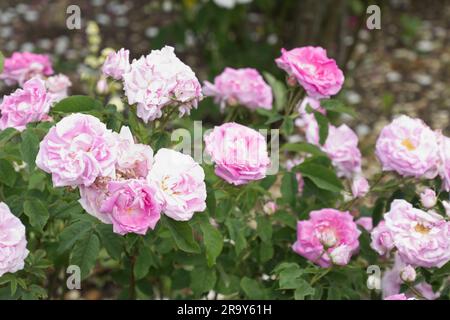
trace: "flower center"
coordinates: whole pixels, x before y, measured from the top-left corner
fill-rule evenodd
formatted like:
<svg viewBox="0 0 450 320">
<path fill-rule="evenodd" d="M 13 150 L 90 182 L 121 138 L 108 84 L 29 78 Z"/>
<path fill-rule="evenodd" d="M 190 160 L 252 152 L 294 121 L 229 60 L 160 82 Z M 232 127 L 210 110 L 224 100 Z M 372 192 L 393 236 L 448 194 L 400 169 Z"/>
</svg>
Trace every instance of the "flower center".
<svg viewBox="0 0 450 320">
<path fill-rule="evenodd" d="M 406 138 L 407 139 L 405 139 L 400 143 L 410 151 L 412 151 L 416 149 L 416 148 L 412 142 L 410 141 L 412 140 L 410 140 Z"/>
<path fill-rule="evenodd" d="M 419 223 L 419 224 L 416 225 L 414 229 L 419 233 L 424 234 L 428 234 L 431 229 L 432 228 L 429 228 L 425 226 L 424 225 Z"/>
</svg>

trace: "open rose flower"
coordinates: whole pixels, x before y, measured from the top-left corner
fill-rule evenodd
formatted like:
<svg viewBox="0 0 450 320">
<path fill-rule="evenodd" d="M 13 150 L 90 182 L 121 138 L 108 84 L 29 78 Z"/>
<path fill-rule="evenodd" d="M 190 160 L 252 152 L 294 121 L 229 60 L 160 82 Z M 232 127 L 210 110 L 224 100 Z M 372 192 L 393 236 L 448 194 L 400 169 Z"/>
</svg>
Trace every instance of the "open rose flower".
<svg viewBox="0 0 450 320">
<path fill-rule="evenodd" d="M 6 84 L 11 85 L 18 83 L 21 86 L 28 80 L 36 76 L 39 77 L 52 75 L 54 71 L 53 71 L 51 62 L 49 56 L 41 54 L 37 54 L 26 52 L 14 52 L 11 57 L 5 59 L 3 73 L 0 74 L 0 79 L 4 79 Z"/>
<path fill-rule="evenodd" d="M 89 186 L 79 185 L 80 198 L 78 201 L 82 207 L 86 212 L 92 216 L 97 218 L 102 222 L 108 224 L 112 224 L 109 212 L 102 212 L 101 208 L 107 196 L 108 192 L 107 188 L 109 182 L 113 180 L 108 177 L 105 178 L 101 177 L 97 178 L 95 182 Z"/>
<path fill-rule="evenodd" d="M 418 178 L 423 177 L 431 179 L 435 177 L 438 172 L 439 156 L 437 139 L 435 134 L 421 119 L 414 119 L 404 115 L 397 118 L 388 125 L 383 128 L 376 143 L 376 155 L 381 163 L 384 171 L 394 171 L 405 177 L 414 177 Z"/>
<path fill-rule="evenodd" d="M 442 180 L 442 187 L 446 192 L 450 191 L 450 138 L 446 137 L 439 132 L 435 135 L 437 135 L 437 139 L 439 147 L 439 157 L 440 161 L 439 168 L 439 175 Z"/>
<path fill-rule="evenodd" d="M 441 216 L 431 211 L 427 212 L 414 208 L 411 204 L 404 200 L 397 199 L 392 202 L 390 210 L 384 216 L 387 228 L 392 236 L 394 244 L 397 249 L 400 256 L 403 261 L 414 266 L 419 266 L 428 268 L 433 267 L 441 267 L 450 260 L 450 222 L 448 222 Z"/>
<path fill-rule="evenodd" d="M 130 71 L 123 75 L 124 88 L 129 104 L 137 104 L 137 115 L 145 122 L 152 121 L 162 116 L 162 109 L 168 106 L 177 107 L 181 117 L 185 114 L 189 114 L 191 109 L 197 107 L 199 101 L 202 97 L 201 86 L 192 69 L 177 58 L 172 47 L 166 46 L 160 50 L 154 50 L 148 55 L 132 62 Z"/>
<path fill-rule="evenodd" d="M 135 143 L 129 127 L 123 126 L 118 137 L 118 147 L 117 145 L 118 153 L 116 167 L 117 174 L 127 178 L 146 178 L 153 164 L 153 151 L 151 147 L 147 145 Z"/>
<path fill-rule="evenodd" d="M 40 144 L 40 148 L 36 160 L 36 165 L 41 169 L 48 173 L 52 174 L 52 178 L 54 186 L 72 186 L 83 185 L 90 186 L 98 176 L 104 177 L 113 176 L 115 173 L 115 164 L 117 157 L 117 145 L 115 136 L 99 119 L 93 116 L 82 114 L 73 114 L 64 118 L 51 128 Z"/>
<path fill-rule="evenodd" d="M 173 150 L 162 148 L 155 155 L 153 167 L 148 176 L 149 181 L 153 181 L 158 188 L 161 201 L 164 214 L 175 220 L 182 221 L 190 220 L 195 212 L 203 212 L 206 208 L 206 186 L 204 181 L 205 175 L 202 167 L 189 156 Z"/>
<path fill-rule="evenodd" d="M 107 57 L 102 67 L 102 72 L 106 75 L 111 77 L 116 80 L 121 80 L 124 74 L 130 71 L 129 51 L 123 48 L 116 52 L 111 52 Z"/>
<path fill-rule="evenodd" d="M 215 101 L 220 104 L 222 110 L 227 104 L 232 105 L 239 104 L 253 110 L 258 108 L 267 109 L 272 109 L 272 91 L 270 87 L 264 80 L 257 70 L 250 68 L 235 69 L 227 67 L 219 76 L 217 76 L 214 80 L 213 84 L 207 81 L 205 83 L 203 91 L 206 96 L 211 96 L 215 97 Z"/>
<path fill-rule="evenodd" d="M 62 74 L 57 74 L 59 75 L 52 76 L 46 79 L 45 83 L 48 90 L 52 98 L 53 102 L 57 102 L 67 97 L 68 95 L 68 88 L 72 86 L 72 84 L 70 80 L 66 75 Z"/>
<path fill-rule="evenodd" d="M 293 250 L 300 255 L 322 267 L 330 267 L 333 263 L 341 265 L 347 265 L 352 255 L 359 249 L 359 243 L 358 238 L 361 232 L 358 230 L 357 226 L 349 212 L 343 212 L 333 209 L 328 208 L 310 212 L 310 220 L 300 221 L 297 224 L 297 240 L 293 246 Z"/>
<path fill-rule="evenodd" d="M 25 231 L 25 227 L 22 223 L 16 216 L 12 214 L 8 206 L 4 203 L 0 201 L 0 277 L 7 273 L 13 273 L 24 268 L 24 261 L 29 252 L 26 247 L 27 244 Z"/>
<path fill-rule="evenodd" d="M 160 218 L 161 207 L 156 198 L 157 189 L 154 185 L 150 184 L 144 180 L 126 180 L 122 181 L 112 181 L 108 183 L 108 195 L 101 205 L 101 212 L 108 214 L 113 226 L 113 232 L 123 235 L 129 233 L 135 233 L 143 235 L 147 233 L 148 229 L 154 229 Z"/>
<path fill-rule="evenodd" d="M 25 129 L 28 123 L 42 121 L 48 119 L 48 114 L 52 101 L 51 95 L 47 92 L 44 81 L 38 78 L 33 78 L 25 83 L 23 88 L 18 89 L 10 95 L 5 96 L 0 106 L 1 115 L 0 120 L 0 129 L 2 130 L 11 127 L 21 131 Z"/>
<path fill-rule="evenodd" d="M 309 96 L 316 99 L 328 98 L 333 95 L 337 94 L 341 89 L 344 82 L 344 77 L 343 73 L 336 64 L 335 60 L 328 58 L 325 49 L 318 47 L 307 46 L 307 47 L 296 48 L 290 51 L 282 49 L 282 55 L 275 60 L 278 66 L 282 69 L 286 71 L 291 79 L 295 79 L 306 91 Z"/>
<path fill-rule="evenodd" d="M 252 129 L 236 123 L 226 123 L 218 127 L 215 127 L 209 135 L 205 136 L 206 152 L 211 156 L 212 160 L 215 164 L 215 173 L 229 183 L 236 185 L 240 185 L 248 183 L 255 180 L 263 179 L 270 164 L 270 160 L 268 156 L 266 141 L 263 135 Z"/>
</svg>

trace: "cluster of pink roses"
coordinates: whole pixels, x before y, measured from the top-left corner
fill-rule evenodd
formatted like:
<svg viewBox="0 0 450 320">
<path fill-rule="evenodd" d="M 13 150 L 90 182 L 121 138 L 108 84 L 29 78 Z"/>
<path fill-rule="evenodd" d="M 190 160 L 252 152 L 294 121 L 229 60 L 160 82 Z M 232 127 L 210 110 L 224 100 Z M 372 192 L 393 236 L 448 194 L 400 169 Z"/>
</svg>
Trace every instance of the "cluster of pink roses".
<svg viewBox="0 0 450 320">
<path fill-rule="evenodd" d="M 239 104 L 253 110 L 258 108 L 267 109 L 271 109 L 273 97 L 271 88 L 264 80 L 257 70 L 250 68 L 234 69 L 228 67 L 219 75 L 215 78 L 213 84 L 207 81 L 206 80 L 203 89 L 203 93 L 207 96 L 215 97 L 215 101 L 220 104 L 222 111 L 226 105 L 234 105 Z"/>
<path fill-rule="evenodd" d="M 55 186 L 77 186 L 80 190 L 80 203 L 87 212 L 105 223 L 113 224 L 114 232 L 121 234 L 131 233 L 145 234 L 149 228 L 153 229 L 159 220 L 161 212 L 176 220 L 189 220 L 195 212 L 203 211 L 206 206 L 206 189 L 203 170 L 191 157 L 169 149 L 160 149 L 154 157 L 150 146 L 135 143 L 130 131 L 127 127 L 122 127 L 120 134 L 114 133 L 95 117 L 82 114 L 73 114 L 64 118 L 53 127 L 41 142 L 36 161 L 38 167 L 51 174 Z"/>
<path fill-rule="evenodd" d="M 161 117 L 163 113 L 163 109 L 171 106 L 179 108 L 180 116 L 188 114 L 192 108 L 196 108 L 202 97 L 201 86 L 192 69 L 177 58 L 172 47 L 166 46 L 160 50 L 154 50 L 149 54 L 133 60 L 131 64 L 129 62 L 129 51 L 122 49 L 117 52 L 111 53 L 107 58 L 102 68 L 103 73 L 115 79 L 123 81 L 124 88 L 129 104 L 137 104 L 137 115 L 145 122 L 152 121 Z"/>
<path fill-rule="evenodd" d="M 64 98 L 68 96 L 68 89 L 71 85 L 70 80 L 65 75 L 61 74 L 49 76 L 54 73 L 48 56 L 29 53 L 20 53 L 16 52 L 9 58 L 5 59 L 5 67 L 3 72 L 0 76 L 8 84 L 13 84 L 17 83 L 23 88 L 19 88 L 9 95 L 4 96 L 3 100 L 0 104 L 0 131 L 10 127 L 23 131 L 28 123 L 49 120 L 48 114 L 52 105 Z"/>
<path fill-rule="evenodd" d="M 0 201 L 0 277 L 7 272 L 13 273 L 24 268 L 24 261 L 29 252 L 26 247 L 27 243 L 25 232 L 25 227 L 19 219 L 13 214 L 11 212 L 8 206 L 4 203 Z"/>
</svg>

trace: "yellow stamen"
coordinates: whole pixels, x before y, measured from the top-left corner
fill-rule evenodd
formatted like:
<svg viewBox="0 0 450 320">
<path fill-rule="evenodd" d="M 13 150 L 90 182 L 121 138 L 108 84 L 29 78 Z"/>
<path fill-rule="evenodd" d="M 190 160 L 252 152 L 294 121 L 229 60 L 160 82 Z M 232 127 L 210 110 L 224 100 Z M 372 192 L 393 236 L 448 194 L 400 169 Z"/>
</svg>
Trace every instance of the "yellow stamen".
<svg viewBox="0 0 450 320">
<path fill-rule="evenodd" d="M 401 144 L 406 147 L 409 151 L 412 151 L 416 149 L 416 148 L 412 142 L 408 139 L 404 139 Z"/>
<path fill-rule="evenodd" d="M 431 229 L 421 224 L 417 224 L 415 227 L 415 231 L 416 231 L 422 234 L 428 234 Z"/>
</svg>

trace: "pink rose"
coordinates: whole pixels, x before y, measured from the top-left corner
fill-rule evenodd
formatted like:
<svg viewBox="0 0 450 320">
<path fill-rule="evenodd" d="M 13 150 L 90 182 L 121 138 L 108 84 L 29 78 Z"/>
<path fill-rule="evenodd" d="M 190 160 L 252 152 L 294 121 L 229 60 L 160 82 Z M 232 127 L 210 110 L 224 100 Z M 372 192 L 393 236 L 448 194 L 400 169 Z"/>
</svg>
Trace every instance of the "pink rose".
<svg viewBox="0 0 450 320">
<path fill-rule="evenodd" d="M 101 208 L 107 196 L 108 192 L 107 188 L 110 181 L 113 181 L 108 177 L 104 178 L 99 176 L 94 183 L 87 187 L 88 186 L 81 185 L 79 186 L 80 198 L 78 201 L 82 207 L 86 212 L 92 216 L 97 218 L 102 222 L 108 224 L 112 224 L 112 221 L 108 212 L 102 212 Z"/>
<path fill-rule="evenodd" d="M 116 173 L 123 178 L 146 178 L 153 164 L 153 151 L 151 147 L 147 145 L 135 143 L 129 127 L 123 126 L 118 137 L 118 150 L 116 168 Z"/>
<path fill-rule="evenodd" d="M 116 80 L 121 80 L 124 74 L 130 71 L 129 51 L 123 48 L 116 52 L 111 52 L 107 57 L 102 67 L 102 72 L 106 75 L 111 77 Z"/>
<path fill-rule="evenodd" d="M 333 209 L 323 209 L 310 212 L 310 219 L 305 221 L 299 221 L 297 224 L 297 240 L 293 246 L 295 252 L 322 267 L 331 267 L 333 259 L 340 265 L 347 265 L 352 255 L 358 250 L 359 246 L 358 238 L 361 232 L 358 229 L 349 212 L 343 212 Z"/>
<path fill-rule="evenodd" d="M 373 228 L 373 222 L 371 217 L 362 217 L 356 220 L 356 224 L 360 226 L 366 230 L 366 231 L 370 232 Z"/>
<path fill-rule="evenodd" d="M 132 62 L 130 71 L 123 75 L 125 95 L 127 96 L 129 104 L 137 104 L 137 115 L 145 122 L 152 121 L 162 116 L 162 109 L 168 106 L 173 106 L 178 108 L 181 116 L 185 114 L 189 114 L 192 108 L 196 108 L 199 101 L 202 97 L 201 90 L 201 86 L 192 69 L 177 58 L 172 47 L 166 46 L 160 50 L 154 50 L 148 55 Z"/>
<path fill-rule="evenodd" d="M 435 191 L 429 188 L 427 188 L 421 193 L 420 194 L 420 200 L 423 207 L 428 209 L 433 207 L 436 205 L 437 201 L 437 199 Z"/>
<path fill-rule="evenodd" d="M 11 85 L 17 83 L 21 86 L 28 80 L 34 77 L 48 76 L 53 74 L 53 71 L 49 56 L 41 54 L 37 54 L 26 52 L 21 53 L 19 52 L 14 52 L 10 58 L 6 58 L 4 62 L 4 69 L 2 74 L 0 74 L 0 79 L 5 80 L 6 84 Z"/>
<path fill-rule="evenodd" d="M 403 294 L 398 294 L 389 296 L 383 299 L 386 300 L 410 300 L 412 299 L 408 299 L 405 294 L 401 293 Z"/>
<path fill-rule="evenodd" d="M 323 146 L 323 149 L 331 160 L 333 165 L 337 170 L 337 176 L 351 178 L 353 175 L 361 172 L 361 154 L 358 148 L 358 136 L 346 125 L 344 124 L 336 128 L 337 127 L 330 125 L 328 136 Z"/>
<path fill-rule="evenodd" d="M 212 160 L 215 164 L 215 173 L 229 183 L 236 185 L 240 185 L 248 183 L 255 180 L 263 179 L 270 164 L 270 161 L 267 150 L 266 141 L 263 135 L 252 129 L 236 123 L 226 123 L 218 127 L 215 127 L 211 133 L 204 138 L 206 146 L 206 152 L 211 156 Z"/>
<path fill-rule="evenodd" d="M 36 165 L 47 173 L 51 173 L 54 186 L 64 186 L 91 185 L 98 176 L 108 177 L 114 176 L 115 172 L 115 165 L 117 158 L 117 143 L 114 134 L 98 119 L 94 116 L 82 114 L 73 114 L 64 118 L 53 127 L 50 130 L 41 142 L 36 161 Z"/>
<path fill-rule="evenodd" d="M 404 115 L 397 118 L 388 125 L 383 128 L 376 143 L 376 154 L 382 165 L 384 171 L 395 171 L 399 174 L 406 177 L 418 177 L 434 178 L 438 172 L 438 164 L 439 160 L 438 145 L 435 133 L 419 119 L 413 119 Z"/>
<path fill-rule="evenodd" d="M 411 265 L 407 265 L 401 270 L 400 275 L 401 279 L 406 282 L 414 282 L 416 278 L 417 275 L 415 269 Z"/>
<path fill-rule="evenodd" d="M 27 243 L 25 231 L 25 227 L 20 220 L 16 216 L 12 214 L 8 206 L 4 203 L 0 201 L 0 277 L 7 273 L 13 273 L 24 268 L 24 261 L 29 252 L 26 247 Z"/>
<path fill-rule="evenodd" d="M 226 68 L 219 76 L 215 77 L 213 84 L 205 80 L 203 91 L 206 96 L 211 96 L 215 97 L 215 101 L 220 104 L 222 110 L 224 109 L 226 104 L 232 105 L 239 104 L 244 106 L 252 110 L 259 108 L 266 109 L 272 109 L 272 91 L 269 85 L 264 80 L 256 69 L 248 68 L 236 69 L 230 68 Z"/>
<path fill-rule="evenodd" d="M 148 183 L 144 180 L 126 180 L 124 181 L 112 181 L 108 183 L 108 196 L 102 204 L 101 208 L 101 212 L 108 213 L 112 223 L 114 232 L 123 235 L 127 233 L 135 233 L 145 235 L 148 229 L 154 229 L 160 218 L 161 208 L 155 196 L 157 192 L 156 187 Z"/>
<path fill-rule="evenodd" d="M 360 175 L 356 175 L 353 179 L 351 187 L 352 193 L 355 198 L 362 197 L 364 197 L 368 192 L 370 188 L 369 184 L 367 180 L 364 176 Z"/>
<path fill-rule="evenodd" d="M 313 113 L 305 113 L 298 117 L 295 121 L 295 125 L 303 131 L 305 135 L 305 138 L 308 143 L 320 146 L 319 141 L 319 127 L 317 122 Z"/>
<path fill-rule="evenodd" d="M 190 220 L 195 212 L 203 212 L 206 208 L 206 194 L 205 175 L 201 166 L 197 163 L 188 155 L 173 150 L 162 148 L 155 155 L 153 167 L 148 176 L 148 180 L 154 183 L 158 189 L 158 195 L 161 200 L 163 213 L 174 220 L 183 221 Z"/>
<path fill-rule="evenodd" d="M 376 227 L 372 229 L 371 236 L 371 247 L 379 254 L 383 256 L 389 253 L 394 247 L 394 241 L 392 236 L 390 232 L 387 228 L 384 221 L 380 221 Z"/>
<path fill-rule="evenodd" d="M 265 203 L 263 207 L 263 212 L 269 215 L 274 214 L 277 210 L 278 207 L 274 201 L 269 201 Z"/>
<path fill-rule="evenodd" d="M 54 102 L 58 102 L 68 96 L 68 88 L 72 86 L 72 84 L 70 80 L 66 75 L 62 74 L 57 74 L 59 75 L 52 76 L 48 78 L 47 78 L 45 83 L 48 90 Z"/>
<path fill-rule="evenodd" d="M 276 64 L 282 69 L 286 71 L 291 78 L 295 78 L 300 85 L 304 88 L 309 96 L 316 99 L 328 98 L 333 95 L 337 94 L 341 89 L 344 82 L 344 77 L 343 73 L 336 64 L 335 60 L 328 58 L 326 52 L 323 48 L 307 46 L 307 47 L 296 48 L 292 50 L 288 51 L 284 49 L 281 50 L 282 56 L 275 60 Z"/>
<path fill-rule="evenodd" d="M 52 100 L 50 95 L 46 90 L 44 81 L 38 78 L 34 78 L 25 82 L 23 89 L 18 89 L 10 95 L 4 96 L 2 103 L 0 105 L 1 114 L 0 123 L 0 129 L 2 130 L 11 127 L 21 131 L 25 129 L 28 123 L 47 120 Z"/>
<path fill-rule="evenodd" d="M 433 267 L 441 267 L 450 260 L 450 223 L 445 220 L 442 216 L 432 212 L 427 212 L 414 208 L 411 204 L 404 200 L 397 199 L 392 202 L 390 210 L 384 215 L 386 226 L 393 238 L 394 244 L 398 251 L 400 256 L 404 262 L 415 266 L 419 266 L 428 268 Z"/>
</svg>

